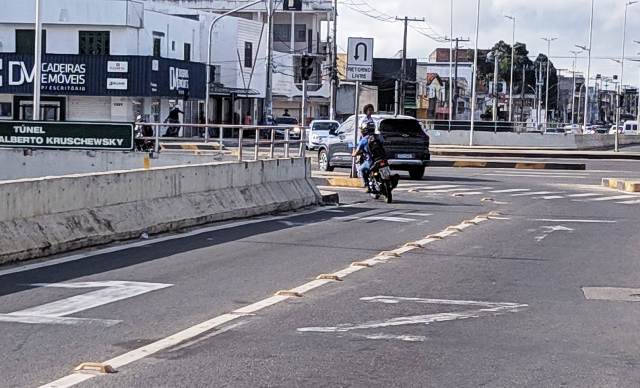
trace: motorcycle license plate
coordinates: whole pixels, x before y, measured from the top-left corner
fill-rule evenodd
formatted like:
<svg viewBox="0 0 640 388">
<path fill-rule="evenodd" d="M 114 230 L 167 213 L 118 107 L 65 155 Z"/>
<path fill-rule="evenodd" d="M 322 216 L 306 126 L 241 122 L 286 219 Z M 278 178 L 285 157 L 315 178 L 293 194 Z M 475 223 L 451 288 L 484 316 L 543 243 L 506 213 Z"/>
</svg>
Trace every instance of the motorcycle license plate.
<svg viewBox="0 0 640 388">
<path fill-rule="evenodd" d="M 412 159 L 414 158 L 414 154 L 397 154 L 397 158 L 400 159 Z"/>
<path fill-rule="evenodd" d="M 380 169 L 380 171 L 381 177 L 385 180 L 386 180 L 390 179 L 391 175 L 391 171 L 389 167 L 384 167 Z"/>
</svg>

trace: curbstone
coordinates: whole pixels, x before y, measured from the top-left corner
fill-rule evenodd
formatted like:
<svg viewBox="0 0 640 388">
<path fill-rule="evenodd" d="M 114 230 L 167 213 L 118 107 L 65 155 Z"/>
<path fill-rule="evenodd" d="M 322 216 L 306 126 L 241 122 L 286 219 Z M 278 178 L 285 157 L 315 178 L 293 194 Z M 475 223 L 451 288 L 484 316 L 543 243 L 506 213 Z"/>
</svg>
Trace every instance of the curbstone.
<svg viewBox="0 0 640 388">
<path fill-rule="evenodd" d="M 625 192 L 636 193 L 640 193 L 640 181 L 631 181 L 622 179 L 612 178 L 602 178 L 602 186 L 605 187 Z"/>
</svg>

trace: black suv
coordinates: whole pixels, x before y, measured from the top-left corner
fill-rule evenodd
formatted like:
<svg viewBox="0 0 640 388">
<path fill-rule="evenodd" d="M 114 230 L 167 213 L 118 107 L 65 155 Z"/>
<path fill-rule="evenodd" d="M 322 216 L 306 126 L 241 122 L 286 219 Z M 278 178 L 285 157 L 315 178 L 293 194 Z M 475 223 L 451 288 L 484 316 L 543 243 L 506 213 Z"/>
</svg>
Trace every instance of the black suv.
<svg viewBox="0 0 640 388">
<path fill-rule="evenodd" d="M 384 137 L 384 144 L 390 166 L 395 170 L 408 171 L 412 179 L 418 180 L 423 178 L 426 167 L 430 161 L 429 144 L 429 138 L 418 121 L 414 118 L 409 116 L 379 115 L 372 115 L 376 125 L 376 132 Z M 359 131 L 356 131 L 355 116 L 351 116 L 336 130 L 331 132 L 329 137 L 325 139 L 318 152 L 318 160 L 321 171 L 331 171 L 336 167 L 351 167 L 352 161 L 351 153 L 354 147 L 355 136 L 356 132 L 359 138 Z M 359 122 L 363 119 L 365 115 L 360 115 Z"/>
</svg>

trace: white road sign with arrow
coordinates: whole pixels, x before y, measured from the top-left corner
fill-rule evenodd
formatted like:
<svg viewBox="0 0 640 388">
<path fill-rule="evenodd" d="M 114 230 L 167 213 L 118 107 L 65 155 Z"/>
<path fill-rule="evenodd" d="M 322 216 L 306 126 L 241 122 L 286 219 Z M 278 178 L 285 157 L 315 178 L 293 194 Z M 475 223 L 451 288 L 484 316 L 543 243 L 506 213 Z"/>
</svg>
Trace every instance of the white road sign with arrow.
<svg viewBox="0 0 640 388">
<path fill-rule="evenodd" d="M 374 40 L 371 38 L 349 38 L 348 43 L 347 72 L 346 70 L 347 80 L 351 81 L 372 82 L 373 64 L 373 46 Z"/>
</svg>

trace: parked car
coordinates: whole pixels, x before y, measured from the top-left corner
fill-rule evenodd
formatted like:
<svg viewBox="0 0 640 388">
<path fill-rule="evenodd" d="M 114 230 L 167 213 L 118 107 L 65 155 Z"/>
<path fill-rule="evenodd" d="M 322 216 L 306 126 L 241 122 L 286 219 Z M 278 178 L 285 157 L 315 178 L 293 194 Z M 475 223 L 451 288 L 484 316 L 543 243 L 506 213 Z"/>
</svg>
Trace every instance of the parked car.
<svg viewBox="0 0 640 388">
<path fill-rule="evenodd" d="M 580 125 L 576 124 L 571 124 L 563 127 L 564 131 L 564 133 L 571 134 L 580 133 L 582 132 L 581 127 Z"/>
<path fill-rule="evenodd" d="M 418 180 L 423 178 L 426 167 L 430 161 L 429 138 L 418 120 L 409 116 L 379 115 L 372 115 L 376 125 L 376 133 L 382 135 L 384 139 L 384 147 L 386 151 L 390 167 L 395 170 L 408 171 L 412 179 Z M 356 134 L 360 131 L 356 131 L 355 116 L 351 116 L 320 145 L 318 151 L 319 166 L 322 171 L 331 171 L 336 167 L 352 167 L 352 151 L 354 147 Z M 364 116 L 360 115 L 359 122 Z"/>
<path fill-rule="evenodd" d="M 639 133 L 638 121 L 625 121 L 623 126 L 622 133 L 625 135 L 638 135 Z"/>
<path fill-rule="evenodd" d="M 333 120 L 315 120 L 311 122 L 311 123 L 307 132 L 307 148 L 310 150 L 316 150 L 324 142 L 326 138 L 330 136 L 330 132 L 335 132 L 341 124 L 337 121 Z"/>
<path fill-rule="evenodd" d="M 285 132 L 288 127 L 289 131 L 289 135 L 290 139 L 299 139 L 301 135 L 301 129 L 298 120 L 292 117 L 283 116 L 276 118 L 276 125 L 283 129 L 276 129 L 276 137 L 284 139 L 285 135 Z"/>
<path fill-rule="evenodd" d="M 619 134 L 622 134 L 623 132 L 624 126 L 622 125 L 617 125 L 619 126 L 613 125 L 610 128 L 608 133 L 612 135 L 616 133 L 616 127 L 617 129 Z"/>
</svg>

